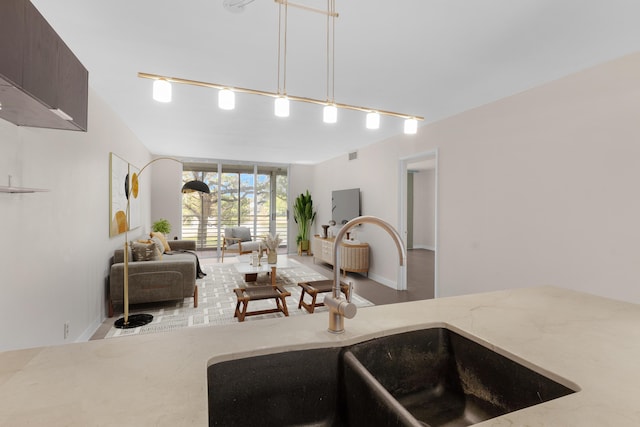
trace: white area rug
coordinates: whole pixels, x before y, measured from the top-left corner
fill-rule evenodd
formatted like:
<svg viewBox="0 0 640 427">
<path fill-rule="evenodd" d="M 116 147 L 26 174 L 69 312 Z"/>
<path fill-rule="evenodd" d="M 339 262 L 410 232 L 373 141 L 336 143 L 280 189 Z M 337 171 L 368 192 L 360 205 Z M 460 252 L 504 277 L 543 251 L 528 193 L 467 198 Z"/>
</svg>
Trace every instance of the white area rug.
<svg viewBox="0 0 640 427">
<path fill-rule="evenodd" d="M 201 266 L 207 277 L 197 280 L 199 295 L 199 307 L 193 308 L 193 298 L 186 298 L 182 301 L 154 304 L 152 308 L 147 305 L 141 309 L 131 310 L 129 314 L 146 313 L 154 315 L 153 322 L 141 327 L 130 329 L 118 329 L 112 326 L 105 338 L 162 332 L 189 327 L 203 327 L 239 323 L 234 314 L 236 299 L 233 289 L 240 287 L 247 287 L 270 284 L 270 277 L 266 274 L 259 274 L 257 282 L 245 283 L 243 274 L 239 274 L 232 264 L 212 264 Z M 310 315 L 304 308 L 297 308 L 302 289 L 296 283 L 305 281 L 326 280 L 324 276 L 300 263 L 298 267 L 277 271 L 277 282 L 283 285 L 292 295 L 286 298 L 289 316 Z M 275 302 L 271 300 L 251 301 L 249 311 L 275 308 Z M 245 317 L 245 322 L 259 321 L 259 319 L 285 317 L 281 312 Z M 371 302 L 354 293 L 351 300 L 359 307 L 373 306 Z M 327 312 L 327 307 L 316 307 L 315 312 Z M 317 302 L 321 301 L 325 294 L 319 294 Z M 310 302 L 310 297 L 306 296 L 305 301 Z M 298 263 L 292 260 L 288 262 Z"/>
</svg>

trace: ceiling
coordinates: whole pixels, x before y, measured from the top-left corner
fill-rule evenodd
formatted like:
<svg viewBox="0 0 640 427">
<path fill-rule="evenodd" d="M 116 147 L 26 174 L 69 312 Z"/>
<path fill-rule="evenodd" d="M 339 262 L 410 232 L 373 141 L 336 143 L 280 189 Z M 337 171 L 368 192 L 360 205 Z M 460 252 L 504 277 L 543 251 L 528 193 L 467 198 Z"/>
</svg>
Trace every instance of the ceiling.
<svg viewBox="0 0 640 427">
<path fill-rule="evenodd" d="M 239 14 L 224 9 L 222 0 L 55 0 L 31 0 L 90 72 L 90 88 L 114 110 L 152 153 L 193 158 L 312 164 L 333 158 L 402 133 L 403 119 L 382 116 L 380 130 L 365 129 L 363 112 L 340 110 L 337 124 L 323 124 L 321 106 L 292 102 L 290 118 L 274 117 L 272 99 L 255 95 L 237 94 L 235 111 L 217 109 L 217 90 L 173 84 L 173 100 L 169 105 L 152 101 L 152 81 L 136 77 L 143 72 L 277 92 L 278 4 L 271 0 L 254 0 Z M 335 51 L 335 102 L 425 116 L 420 126 L 496 100 L 640 49 L 640 3 L 636 0 L 337 0 Z M 326 16 L 289 7 L 286 93 L 326 100 Z M 290 0 L 320 8 L 326 8 L 326 0 Z"/>
</svg>

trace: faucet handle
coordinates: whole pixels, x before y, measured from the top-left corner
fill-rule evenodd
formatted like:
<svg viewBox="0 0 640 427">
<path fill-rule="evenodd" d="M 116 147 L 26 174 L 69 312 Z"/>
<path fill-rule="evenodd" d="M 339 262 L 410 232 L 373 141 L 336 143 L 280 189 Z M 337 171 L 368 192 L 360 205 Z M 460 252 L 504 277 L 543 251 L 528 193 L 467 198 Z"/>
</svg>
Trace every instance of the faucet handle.
<svg viewBox="0 0 640 427">
<path fill-rule="evenodd" d="M 344 317 L 348 319 L 352 319 L 356 315 L 357 311 L 357 306 L 349 301 L 346 302 L 342 304 L 341 303 L 340 311 L 339 311 Z"/>
<path fill-rule="evenodd" d="M 352 299 L 353 289 L 353 282 L 354 281 L 350 280 L 346 283 L 348 283 L 348 287 L 347 302 L 351 303 Z"/>
</svg>

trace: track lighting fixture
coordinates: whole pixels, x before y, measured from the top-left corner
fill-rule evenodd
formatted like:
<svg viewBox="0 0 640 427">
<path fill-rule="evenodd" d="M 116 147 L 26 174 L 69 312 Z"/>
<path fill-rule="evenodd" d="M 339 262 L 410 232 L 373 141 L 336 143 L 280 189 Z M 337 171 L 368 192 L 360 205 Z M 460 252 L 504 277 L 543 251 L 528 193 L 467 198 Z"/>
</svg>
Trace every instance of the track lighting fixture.
<svg viewBox="0 0 640 427">
<path fill-rule="evenodd" d="M 154 80 L 153 89 L 153 98 L 160 102 L 171 102 L 171 83 L 177 83 L 219 89 L 218 98 L 218 107 L 225 110 L 231 110 L 235 108 L 235 93 L 245 93 L 270 97 L 274 98 L 274 114 L 278 117 L 290 117 L 290 101 L 305 102 L 323 106 L 323 122 L 328 123 L 337 123 L 338 109 L 348 109 L 366 113 L 366 129 L 378 129 L 380 125 L 380 115 L 404 118 L 404 134 L 417 134 L 417 122 L 425 119 L 419 116 L 366 107 L 337 103 L 334 97 L 335 19 L 339 16 L 335 9 L 335 0 L 327 0 L 327 11 L 293 3 L 288 0 L 273 0 L 279 5 L 278 36 L 278 47 L 277 92 L 272 92 L 199 81 L 139 72 L 138 77 Z M 287 19 L 289 6 L 295 7 L 316 13 L 327 15 L 326 33 L 327 37 L 326 86 L 327 98 L 323 100 L 287 94 L 286 85 L 287 45 Z M 237 4 L 242 6 L 252 1 L 228 0 L 229 5 L 235 6 Z"/>
</svg>

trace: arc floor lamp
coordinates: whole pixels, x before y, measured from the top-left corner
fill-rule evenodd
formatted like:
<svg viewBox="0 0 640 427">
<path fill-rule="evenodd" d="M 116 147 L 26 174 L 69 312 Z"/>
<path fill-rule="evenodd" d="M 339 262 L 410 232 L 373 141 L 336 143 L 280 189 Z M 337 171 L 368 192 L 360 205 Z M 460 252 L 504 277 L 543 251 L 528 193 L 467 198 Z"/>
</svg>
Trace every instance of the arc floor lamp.
<svg viewBox="0 0 640 427">
<path fill-rule="evenodd" d="M 169 157 L 159 157 L 152 160 L 143 166 L 137 174 L 135 173 L 125 179 L 125 193 L 127 201 L 126 208 L 126 221 L 124 251 L 124 290 L 123 294 L 124 298 L 124 316 L 114 322 L 116 328 L 126 329 L 139 327 L 150 323 L 153 319 L 152 314 L 141 314 L 129 315 L 129 274 L 128 270 L 129 246 L 128 233 L 130 226 L 130 200 L 132 196 L 137 198 L 139 190 L 139 177 L 146 168 L 155 162 L 161 160 L 170 160 L 182 164 L 182 161 Z M 184 184 L 181 191 L 183 193 L 197 192 L 209 194 L 210 190 L 207 184 L 201 181 L 194 180 Z"/>
</svg>

